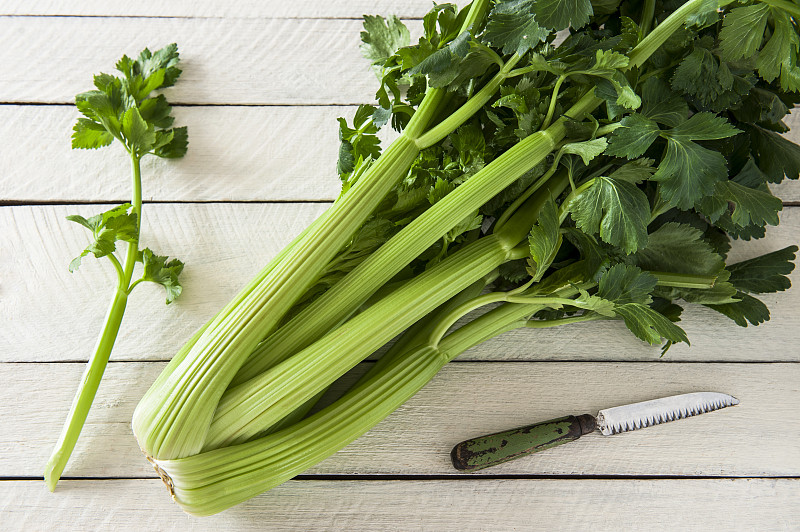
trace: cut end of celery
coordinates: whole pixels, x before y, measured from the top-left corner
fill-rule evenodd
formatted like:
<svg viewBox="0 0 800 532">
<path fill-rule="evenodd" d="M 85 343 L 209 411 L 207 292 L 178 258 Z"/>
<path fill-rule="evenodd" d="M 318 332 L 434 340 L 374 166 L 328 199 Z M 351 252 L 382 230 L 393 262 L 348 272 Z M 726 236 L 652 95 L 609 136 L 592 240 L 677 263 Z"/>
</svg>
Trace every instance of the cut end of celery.
<svg viewBox="0 0 800 532">
<path fill-rule="evenodd" d="M 146 452 L 143 449 L 142 451 L 148 461 L 153 467 L 168 490 L 172 499 L 175 500 L 175 491 L 174 484 L 172 479 L 165 470 L 161 468 L 157 461 Z"/>
<path fill-rule="evenodd" d="M 46 484 L 49 491 L 54 492 L 57 484 L 60 479 L 60 473 L 56 473 L 54 470 L 54 465 L 51 460 L 47 463 L 44 474 L 44 480 Z"/>
</svg>

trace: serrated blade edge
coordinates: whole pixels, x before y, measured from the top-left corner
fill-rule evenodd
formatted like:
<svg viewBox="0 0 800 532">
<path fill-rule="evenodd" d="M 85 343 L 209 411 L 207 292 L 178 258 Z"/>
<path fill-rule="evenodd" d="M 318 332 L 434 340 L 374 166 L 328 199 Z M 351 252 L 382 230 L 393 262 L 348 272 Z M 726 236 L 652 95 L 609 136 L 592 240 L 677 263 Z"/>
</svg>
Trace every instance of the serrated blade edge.
<svg viewBox="0 0 800 532">
<path fill-rule="evenodd" d="M 603 435 L 610 435 L 677 420 L 739 404 L 737 399 L 727 394 L 715 392 L 695 392 L 652 400 L 601 410 L 597 417 L 598 428 Z"/>
</svg>

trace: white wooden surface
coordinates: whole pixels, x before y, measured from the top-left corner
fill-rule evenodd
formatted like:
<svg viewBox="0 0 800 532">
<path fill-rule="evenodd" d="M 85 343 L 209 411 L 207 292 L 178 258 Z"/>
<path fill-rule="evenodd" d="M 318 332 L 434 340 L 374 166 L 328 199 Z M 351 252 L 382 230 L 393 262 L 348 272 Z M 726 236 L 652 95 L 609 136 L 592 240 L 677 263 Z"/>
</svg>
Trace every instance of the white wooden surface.
<svg viewBox="0 0 800 532">
<path fill-rule="evenodd" d="M 274 489 L 268 497 L 258 497 L 228 511 L 208 518 L 194 518 L 181 513 L 162 493 L 159 480 L 65 481 L 57 498 L 33 481 L 11 481 L 0 484 L 0 511 L 21 530 L 99 530 L 132 531 L 146 530 L 200 531 L 213 530 L 272 531 L 321 530 L 373 532 L 387 530 L 463 531 L 534 530 L 578 531 L 595 530 L 670 530 L 706 532 L 710 530 L 750 530 L 754 531 L 797 530 L 797 479 L 580 479 L 463 479 L 455 480 L 294 480 Z"/>
<path fill-rule="evenodd" d="M 613 437 L 591 434 L 565 447 L 475 473 L 487 477 L 499 475 L 612 475 L 769 476 L 800 476 L 800 455 L 797 451 L 800 425 L 788 422 L 798 407 L 786 398 L 797 392 L 800 368 L 796 363 L 708 363 L 557 362 L 454 362 L 443 370 L 425 389 L 358 441 L 310 470 L 309 474 L 454 475 L 448 454 L 453 445 L 467 438 L 556 417 L 566 412 L 595 412 L 608 406 L 710 388 L 727 391 L 742 401 L 736 408 Z M 60 414 L 68 409 L 83 364 L 6 364 L 0 365 L 0 381 L 9 381 L 0 410 L 0 477 L 37 477 L 61 425 Z M 130 435 L 129 422 L 136 404 L 165 363 L 111 363 L 67 476 L 74 477 L 157 477 Z M 51 380 L 46 397 L 36 387 L 45 373 Z"/>
<path fill-rule="evenodd" d="M 161 253 L 182 258 L 187 265 L 182 277 L 186 292 L 170 307 L 162 307 L 162 289 L 154 285 L 144 285 L 133 292 L 113 356 L 113 360 L 168 360 L 186 338 L 225 304 L 290 238 L 327 207 L 322 203 L 284 204 L 265 203 L 253 204 L 214 203 L 210 204 L 149 204 L 144 209 L 143 242 Z M 65 266 L 86 244 L 85 229 L 63 218 L 73 212 L 87 216 L 107 207 L 100 205 L 38 205 L 0 208 L 0 227 L 5 227 L 3 247 L 9 251 L 0 255 L 0 270 L 5 293 L 0 298 L 0 312 L 11 325 L 0 330 L 0 361 L 19 362 L 28 360 L 36 352 L 36 361 L 85 361 L 104 317 L 103 288 L 113 286 L 114 270 L 97 261 L 85 260 L 80 270 L 70 275 Z M 490 341 L 461 356 L 467 360 L 533 360 L 762 361 L 800 361 L 800 351 L 795 348 L 794 332 L 800 320 L 800 290 L 764 296 L 775 317 L 766 326 L 740 328 L 716 312 L 700 307 L 688 307 L 684 324 L 694 345 L 676 345 L 661 359 L 659 350 L 637 341 L 621 324 L 587 323 L 560 330 L 518 331 Z M 785 207 L 780 225 L 772 229 L 766 238 L 735 247 L 731 260 L 743 259 L 796 243 L 800 228 L 800 208 Z M 43 329 L 42 316 L 60 315 Z M 795 282 L 800 282 L 800 271 L 791 274 Z M 68 336 L 72 340 L 66 346 L 62 339 Z"/>
<path fill-rule="evenodd" d="M 800 290 L 766 297 L 774 320 L 757 328 L 740 329 L 708 309 L 688 309 L 683 320 L 693 347 L 677 346 L 662 358 L 613 324 L 584 324 L 567 329 L 517 332 L 483 344 L 444 369 L 428 387 L 372 431 L 301 478 L 211 519 L 188 518 L 173 504 L 136 447 L 128 425 L 136 401 L 178 346 L 337 194 L 335 116 L 351 116 L 354 104 L 371 101 L 375 83 L 357 48 L 361 13 L 383 13 L 418 19 L 430 4 L 420 0 L 256 2 L 159 1 L 117 2 L 50 0 L 31 2 L 7 0 L 0 7 L 0 235 L 0 530 L 251 530 L 529 530 L 534 529 L 797 530 L 800 483 L 800 427 L 795 421 L 800 392 L 800 353 L 796 339 L 800 316 Z M 128 197 L 128 171 L 120 150 L 88 152 L 69 150 L 74 94 L 88 88 L 92 73 L 109 69 L 119 55 L 178 41 L 185 62 L 183 79 L 168 95 L 177 102 L 176 119 L 190 128 L 190 152 L 183 161 L 149 161 L 143 168 L 146 205 L 143 241 L 160 252 L 186 259 L 183 298 L 166 308 L 159 288 L 143 287 L 134 292 L 107 375 L 74 456 L 55 495 L 47 492 L 40 477 L 103 317 L 113 272 L 89 259 L 75 275 L 65 265 L 86 244 L 82 229 L 64 220 L 68 213 L 91 214 Z M 569 446 L 468 476 L 456 474 L 447 461 L 449 446 L 466 437 L 571 413 L 592 412 L 611 405 L 701 389 L 725 390 L 743 400 L 737 408 L 611 438 L 590 435 Z M 732 251 L 735 260 L 799 242 L 800 186 L 792 182 L 775 189 L 787 202 L 780 225 L 762 240 Z"/>
</svg>

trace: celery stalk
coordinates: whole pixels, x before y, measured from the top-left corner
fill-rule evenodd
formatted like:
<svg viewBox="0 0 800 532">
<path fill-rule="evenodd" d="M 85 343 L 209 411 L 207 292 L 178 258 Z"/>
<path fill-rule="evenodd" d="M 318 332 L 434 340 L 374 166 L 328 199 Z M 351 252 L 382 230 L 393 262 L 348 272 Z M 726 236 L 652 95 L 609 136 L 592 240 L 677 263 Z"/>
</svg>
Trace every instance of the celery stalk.
<svg viewBox="0 0 800 532">
<path fill-rule="evenodd" d="M 397 181 L 405 174 L 420 151 L 415 139 L 426 130 L 445 94 L 443 89 L 429 89 L 422 103 L 403 133 L 361 177 L 328 211 L 323 222 L 305 237 L 280 260 L 273 261 L 270 272 L 252 290 L 245 290 L 214 319 L 180 364 L 172 370 L 171 375 L 149 390 L 134 413 L 133 428 L 140 445 L 150 456 L 163 458 L 185 456 L 199 451 L 218 401 L 234 375 L 258 343 L 275 328 L 283 316 L 317 278 L 326 265 L 360 226 Z M 461 27 L 465 30 L 482 19 L 488 4 L 488 0 L 476 0 Z"/>
</svg>

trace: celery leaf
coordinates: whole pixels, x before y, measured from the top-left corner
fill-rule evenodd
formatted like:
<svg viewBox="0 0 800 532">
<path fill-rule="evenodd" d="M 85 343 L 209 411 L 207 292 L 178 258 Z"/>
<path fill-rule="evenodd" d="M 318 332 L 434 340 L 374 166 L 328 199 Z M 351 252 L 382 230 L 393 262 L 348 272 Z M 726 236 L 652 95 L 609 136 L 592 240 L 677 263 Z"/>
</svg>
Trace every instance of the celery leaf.
<svg viewBox="0 0 800 532">
<path fill-rule="evenodd" d="M 616 264 L 607 270 L 600 279 L 598 287 L 598 296 L 618 304 L 636 303 L 649 304 L 653 301 L 650 294 L 656 286 L 657 280 L 654 276 L 634 266 L 622 264 Z"/>
<path fill-rule="evenodd" d="M 578 227 L 588 234 L 599 234 L 603 241 L 623 249 L 625 253 L 632 253 L 647 244 L 647 227 L 650 216 L 649 203 L 646 194 L 632 182 L 602 176 L 594 179 L 590 186 L 575 196 L 569 205 L 570 212 Z"/>
<path fill-rule="evenodd" d="M 727 178 L 727 169 L 725 157 L 720 153 L 697 144 L 696 141 L 721 139 L 735 135 L 740 132 L 724 119 L 713 114 L 704 112 L 693 115 L 690 119 L 667 131 L 662 131 L 661 135 L 667 139 L 667 146 L 657 172 L 652 179 L 660 182 L 661 195 L 671 205 L 684 209 L 690 208 L 702 197 L 713 193 L 717 182 Z"/>
<path fill-rule="evenodd" d="M 798 250 L 798 246 L 789 246 L 782 249 L 728 266 L 728 269 L 731 273 L 729 281 L 738 289 L 744 292 L 755 293 L 770 293 L 787 290 L 792 284 L 787 276 L 794 270 L 794 260 Z"/>
<path fill-rule="evenodd" d="M 528 240 L 531 256 L 529 260 L 529 272 L 535 281 L 540 280 L 553 261 L 561 243 L 560 226 L 558 212 L 555 202 L 550 197 L 543 205 L 540 211 L 538 223 L 531 229 Z"/>
<path fill-rule="evenodd" d="M 380 67 L 393 55 L 401 48 L 409 45 L 410 39 L 409 29 L 394 15 L 386 19 L 380 16 L 364 15 L 363 30 L 360 35 L 362 42 L 360 48 L 363 55 L 374 65 Z"/>
<path fill-rule="evenodd" d="M 705 241 L 703 232 L 696 228 L 683 224 L 668 222 L 649 234 L 646 248 L 641 249 L 633 256 L 637 265 L 645 270 L 704 275 L 717 275 L 724 267 L 723 258 Z"/>
<path fill-rule="evenodd" d="M 756 298 L 747 294 L 739 292 L 735 295 L 739 300 L 735 302 L 718 305 L 719 304 L 708 304 L 706 306 L 726 316 L 742 327 L 747 327 L 749 323 L 756 326 L 771 319 L 769 310 L 763 302 Z"/>
<path fill-rule="evenodd" d="M 685 332 L 666 317 L 649 306 L 638 303 L 628 303 L 615 306 L 615 312 L 622 317 L 627 327 L 635 336 L 651 345 L 657 345 L 662 342 L 662 338 L 667 340 L 667 347 L 673 343 L 682 342 L 690 344 Z"/>
<path fill-rule="evenodd" d="M 613 156 L 622 157 L 633 159 L 640 157 L 647 151 L 660 134 L 660 130 L 655 121 L 639 113 L 633 113 L 621 119 L 621 126 L 614 130 L 610 136 L 606 153 Z"/>
<path fill-rule="evenodd" d="M 100 214 L 88 218 L 78 215 L 70 215 L 65 218 L 70 221 L 77 223 L 88 229 L 92 232 L 93 240 L 82 252 L 79 256 L 72 260 L 69 266 L 69 271 L 73 272 L 78 269 L 81 264 L 81 259 L 91 253 L 97 258 L 106 256 L 116 251 L 116 241 L 131 242 L 135 243 L 138 239 L 138 223 L 136 213 L 131 212 L 131 204 L 125 203 Z"/>
<path fill-rule="evenodd" d="M 534 5 L 534 11 L 535 15 L 541 25 L 556 31 L 560 31 L 568 28 L 579 29 L 589 22 L 590 18 L 593 14 L 593 9 L 590 0 L 537 0 Z"/>
<path fill-rule="evenodd" d="M 168 257 L 156 255 L 149 248 L 145 248 L 140 253 L 138 260 L 143 263 L 144 270 L 141 280 L 159 284 L 165 288 L 166 292 L 166 303 L 169 304 L 175 300 L 182 292 L 182 287 L 178 280 L 178 277 L 184 268 L 184 264 L 180 260 L 176 259 L 168 260 Z"/>
<path fill-rule="evenodd" d="M 534 15 L 534 10 L 537 6 L 536 0 L 507 0 L 497 2 L 490 14 L 483 37 L 485 41 L 498 48 L 502 48 L 503 53 L 508 54 L 516 53 L 522 55 L 545 41 L 550 34 L 550 30 L 545 27 L 541 26 Z"/>
</svg>

